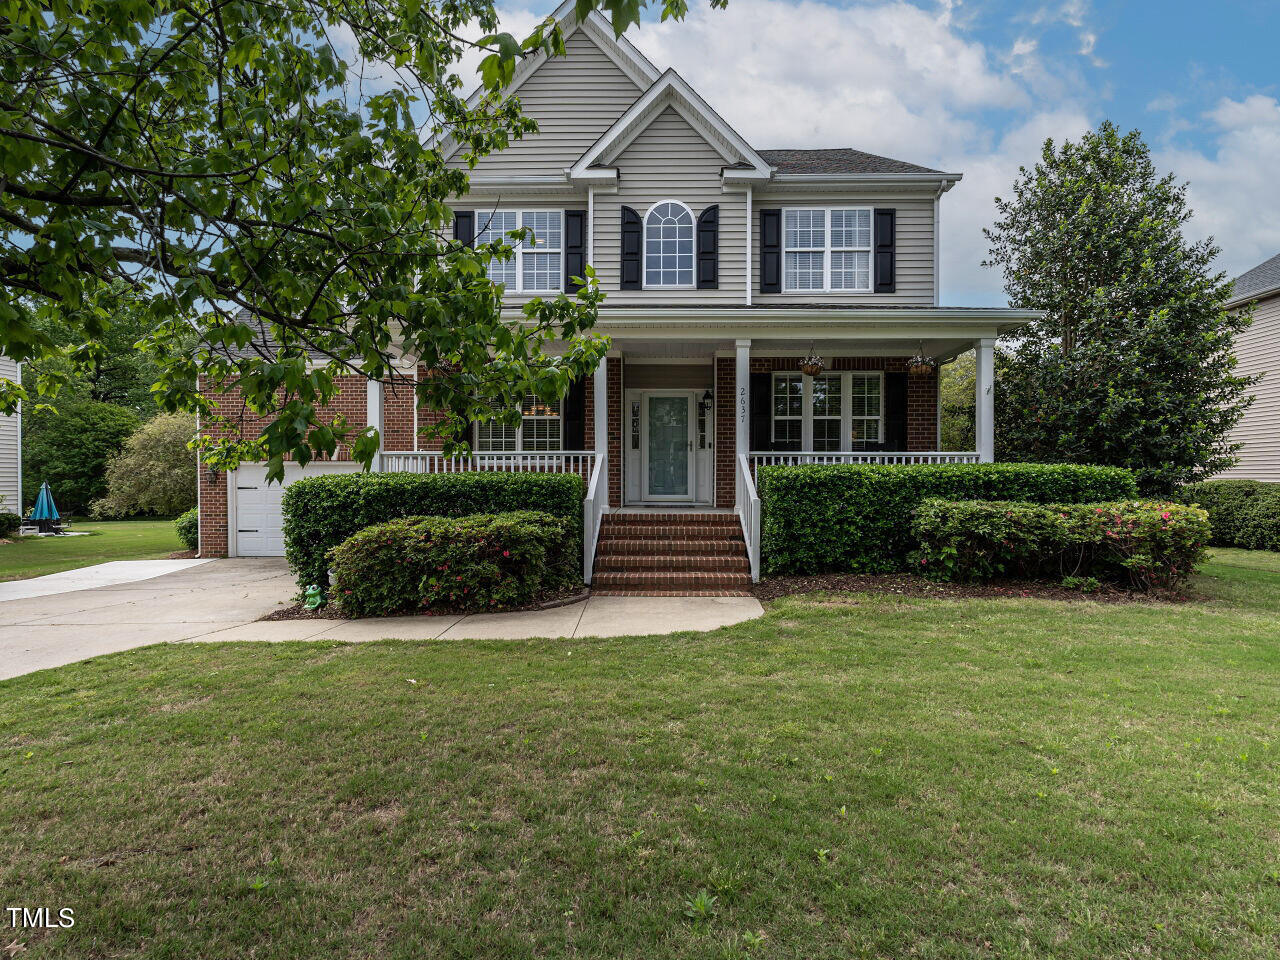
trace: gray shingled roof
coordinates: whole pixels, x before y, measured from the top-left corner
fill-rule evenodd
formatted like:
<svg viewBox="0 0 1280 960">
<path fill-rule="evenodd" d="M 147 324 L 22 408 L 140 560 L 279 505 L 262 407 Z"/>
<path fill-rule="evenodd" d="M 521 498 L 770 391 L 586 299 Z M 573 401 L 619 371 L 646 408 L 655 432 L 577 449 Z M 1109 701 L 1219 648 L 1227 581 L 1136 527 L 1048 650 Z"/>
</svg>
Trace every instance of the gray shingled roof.
<svg viewBox="0 0 1280 960">
<path fill-rule="evenodd" d="M 937 170 L 848 148 L 829 148 L 825 149 L 784 149 L 758 150 L 760 156 L 781 174 L 848 174 L 941 173 Z"/>
<path fill-rule="evenodd" d="M 1233 301 L 1245 299 L 1269 290 L 1280 288 L 1280 253 L 1248 271 L 1235 280 L 1232 297 Z"/>
</svg>

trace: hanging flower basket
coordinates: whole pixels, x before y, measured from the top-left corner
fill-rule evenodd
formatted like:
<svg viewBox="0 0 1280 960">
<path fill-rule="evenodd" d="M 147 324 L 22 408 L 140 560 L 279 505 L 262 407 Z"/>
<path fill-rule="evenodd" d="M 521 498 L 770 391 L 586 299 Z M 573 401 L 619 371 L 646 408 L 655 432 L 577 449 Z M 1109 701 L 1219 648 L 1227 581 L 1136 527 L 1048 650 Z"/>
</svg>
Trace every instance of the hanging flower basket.
<svg viewBox="0 0 1280 960">
<path fill-rule="evenodd" d="M 799 368 L 804 375 L 811 377 L 815 377 L 821 374 L 825 368 L 822 359 L 817 356 L 809 356 L 804 358 L 800 361 Z"/>
<path fill-rule="evenodd" d="M 907 363 L 907 369 L 910 376 L 927 376 L 932 375 L 938 365 L 935 359 L 921 355 L 917 355 L 910 358 Z"/>
</svg>

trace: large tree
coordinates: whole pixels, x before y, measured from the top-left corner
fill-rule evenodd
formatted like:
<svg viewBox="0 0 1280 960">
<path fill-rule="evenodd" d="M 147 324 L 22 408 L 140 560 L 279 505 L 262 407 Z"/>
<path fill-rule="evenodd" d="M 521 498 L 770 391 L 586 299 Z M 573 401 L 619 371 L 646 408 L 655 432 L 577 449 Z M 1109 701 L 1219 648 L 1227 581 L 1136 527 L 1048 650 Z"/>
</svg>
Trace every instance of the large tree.
<svg viewBox="0 0 1280 960">
<path fill-rule="evenodd" d="M 996 198 L 998 218 L 985 232 L 991 248 L 987 265 L 1001 268 L 1011 306 L 1045 310 L 1044 318 L 1017 332 L 1002 346 L 997 359 L 997 417 L 1000 458 L 1095 463 L 1133 468 L 1144 491 L 1165 494 L 1177 485 L 1213 474 L 1236 462 L 1229 434 L 1248 405 L 1249 378 L 1234 374 L 1233 338 L 1249 324 L 1249 316 L 1224 310 L 1231 283 L 1213 265 L 1219 251 L 1211 240 L 1190 242 L 1182 231 L 1193 214 L 1186 202 L 1186 186 L 1158 173 L 1138 131 L 1123 135 L 1108 121 L 1076 142 L 1045 142 L 1039 164 L 1020 170 L 1011 199 Z"/>
<path fill-rule="evenodd" d="M 590 333 L 600 295 L 591 278 L 577 295 L 532 300 L 517 321 L 501 317 L 501 296 L 484 272 L 489 257 L 508 257 L 520 236 L 469 250 L 452 240 L 449 200 L 468 191 L 467 164 L 536 128 L 500 90 L 522 57 L 563 53 L 563 31 L 549 18 L 522 40 L 501 32 L 493 4 L 483 0 L 0 0 L 0 327 L 0 350 L 21 361 L 65 353 L 42 318 L 73 332 L 78 357 L 92 358 L 121 309 L 146 318 L 146 349 L 161 370 L 157 400 L 163 409 L 212 412 L 193 384 L 197 370 L 215 385 L 237 381 L 250 409 L 268 420 L 259 442 L 221 442 L 205 451 L 211 462 L 230 467 L 245 455 L 266 456 L 276 477 L 287 453 L 303 462 L 345 440 L 366 463 L 377 446 L 376 434 L 318 414 L 342 372 L 386 380 L 400 351 L 418 358 L 432 372 L 417 385 L 418 403 L 452 413 L 441 428 L 452 444 L 467 420 L 513 417 L 526 392 L 552 399 L 595 365 L 606 344 Z M 619 32 L 639 19 L 642 0 L 578 0 L 578 15 L 603 5 Z M 465 100 L 456 65 L 476 47 L 482 52 L 480 97 Z M 0 381 L 0 410 L 12 409 L 25 390 Z M 461 164 L 447 164 L 441 144 L 461 144 Z M 666 0 L 662 16 L 683 16 L 685 0 Z M 261 346 L 261 329 L 243 319 L 246 310 L 266 325 L 270 346 Z M 569 346 L 555 357 L 543 348 L 555 338 Z M 43 387 L 55 394 L 60 374 L 53 370 Z M 328 359 L 317 369 L 308 354 Z"/>
</svg>

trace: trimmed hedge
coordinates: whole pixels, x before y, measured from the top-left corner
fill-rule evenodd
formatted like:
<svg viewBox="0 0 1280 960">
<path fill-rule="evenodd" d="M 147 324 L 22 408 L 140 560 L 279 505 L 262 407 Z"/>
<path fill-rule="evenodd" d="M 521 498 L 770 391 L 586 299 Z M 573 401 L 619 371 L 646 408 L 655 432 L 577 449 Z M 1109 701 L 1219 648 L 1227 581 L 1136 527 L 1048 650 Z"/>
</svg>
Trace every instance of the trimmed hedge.
<svg viewBox="0 0 1280 960">
<path fill-rule="evenodd" d="M 1185 503 L 1198 505 L 1207 510 L 1212 531 L 1211 545 L 1280 551 L 1280 484 L 1244 479 L 1222 479 L 1189 484 L 1178 491 L 1178 499 Z"/>
<path fill-rule="evenodd" d="M 1141 590 L 1175 587 L 1185 582 L 1204 558 L 1210 529 L 1206 511 L 1181 504 L 1142 501 L 1090 504 L 1042 504 L 984 501 L 926 500 L 917 511 L 912 529 L 920 547 L 911 557 L 925 576 L 952 581 L 985 581 L 1000 576 L 1081 580 L 1085 578 L 1124 583 Z"/>
<path fill-rule="evenodd" d="M 344 614 L 355 617 L 383 616 L 426 610 L 479 611 L 526 605 L 573 582 L 577 566 L 577 554 L 570 549 L 571 533 L 569 521 L 536 511 L 517 511 L 493 515 L 405 518 L 365 528 L 329 552 L 334 581 L 331 595 Z"/>
<path fill-rule="evenodd" d="M 311 584 L 328 587 L 328 552 L 365 527 L 395 519 L 426 516 L 458 517 L 473 514 L 491 514 L 534 508 L 568 522 L 571 539 L 580 552 L 582 529 L 582 502 L 585 496 L 585 482 L 576 474 L 471 472 L 444 474 L 385 473 L 381 474 L 336 474 L 304 478 L 290 485 L 283 495 L 283 528 L 286 556 L 302 590 Z"/>
<path fill-rule="evenodd" d="M 16 533 L 20 528 L 22 520 L 18 514 L 5 512 L 0 512 L 0 537 L 7 537 Z"/>
<path fill-rule="evenodd" d="M 1008 464 L 869 465 L 855 464 L 762 467 L 757 474 L 762 511 L 761 548 L 764 572 L 771 575 L 831 572 L 877 573 L 905 569 L 913 543 L 911 527 L 914 510 L 927 498 L 1021 501 L 1043 503 L 1072 503 L 1122 500 L 1137 497 L 1133 475 L 1123 468 L 1057 464 Z"/>
<path fill-rule="evenodd" d="M 174 524 L 178 537 L 188 550 L 199 550 L 199 521 L 198 508 L 193 508 L 176 517 Z"/>
</svg>

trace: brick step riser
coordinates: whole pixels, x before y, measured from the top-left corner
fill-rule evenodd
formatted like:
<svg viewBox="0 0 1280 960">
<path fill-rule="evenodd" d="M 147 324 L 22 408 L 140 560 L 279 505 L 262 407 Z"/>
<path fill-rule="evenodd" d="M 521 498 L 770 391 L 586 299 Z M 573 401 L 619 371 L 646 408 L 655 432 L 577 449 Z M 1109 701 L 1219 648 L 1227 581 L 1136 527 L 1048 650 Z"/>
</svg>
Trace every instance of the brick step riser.
<svg viewBox="0 0 1280 960">
<path fill-rule="evenodd" d="M 725 589 L 721 590 L 711 589 L 662 589 L 658 588 L 610 589 L 592 589 L 593 596 L 645 596 L 698 597 L 749 597 L 754 595 L 748 590 Z"/>
<path fill-rule="evenodd" d="M 702 572 L 656 572 L 601 572 L 593 575 L 593 589 L 604 590 L 632 588 L 637 590 L 656 589 L 676 590 L 687 589 L 726 589 L 749 590 L 751 585 L 749 574 L 733 574 Z"/>
<path fill-rule="evenodd" d="M 604 519 L 605 523 L 622 525 L 629 524 L 638 524 L 642 525 L 659 523 L 676 525 L 683 524 L 712 523 L 722 524 L 729 523 L 739 523 L 735 515 L 722 513 L 655 513 L 637 514 L 607 514 Z"/>
<path fill-rule="evenodd" d="M 733 527 L 709 527 L 694 529 L 681 526 L 656 526 L 652 527 L 630 526 L 624 528 L 604 526 L 600 532 L 601 539 L 663 539 L 687 541 L 694 540 L 742 540 L 741 528 Z"/>
<path fill-rule="evenodd" d="M 612 555 L 597 557 L 596 568 L 597 572 L 645 572 L 649 571 L 672 572 L 689 572 L 706 571 L 720 573 L 750 572 L 747 557 L 697 556 Z"/>
<path fill-rule="evenodd" d="M 680 556 L 746 557 L 745 543 L 741 539 L 735 540 L 660 541 L 655 538 L 647 539 L 636 539 L 606 538 L 602 536 L 597 545 L 596 556 L 630 555 L 634 554 L 651 555 L 660 552 L 665 555 Z"/>
</svg>

